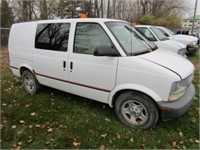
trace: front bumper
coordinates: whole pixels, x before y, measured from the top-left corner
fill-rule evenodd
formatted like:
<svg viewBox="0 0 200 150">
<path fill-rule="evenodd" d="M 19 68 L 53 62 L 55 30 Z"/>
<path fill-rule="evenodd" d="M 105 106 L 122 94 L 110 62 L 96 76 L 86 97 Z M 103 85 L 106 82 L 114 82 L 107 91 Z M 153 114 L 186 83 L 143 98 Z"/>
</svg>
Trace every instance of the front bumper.
<svg viewBox="0 0 200 150">
<path fill-rule="evenodd" d="M 188 88 L 184 96 L 179 99 L 179 100 L 172 102 L 160 102 L 158 103 L 159 107 L 160 107 L 162 120 L 165 121 L 172 119 L 172 118 L 180 116 L 185 113 L 190 106 L 191 106 L 195 92 L 195 89 L 193 84 L 191 84 Z"/>
<path fill-rule="evenodd" d="M 194 45 L 194 46 L 187 45 L 186 52 L 186 54 L 190 55 L 195 54 L 199 47 L 198 45 Z"/>
</svg>

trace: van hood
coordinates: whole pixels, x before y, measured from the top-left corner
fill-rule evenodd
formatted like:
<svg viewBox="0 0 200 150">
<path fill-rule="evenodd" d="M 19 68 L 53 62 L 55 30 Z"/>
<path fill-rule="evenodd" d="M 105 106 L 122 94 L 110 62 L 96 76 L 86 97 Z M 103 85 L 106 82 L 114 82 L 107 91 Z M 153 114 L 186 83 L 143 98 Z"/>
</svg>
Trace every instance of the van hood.
<svg viewBox="0 0 200 150">
<path fill-rule="evenodd" d="M 170 43 L 178 46 L 182 49 L 183 48 L 186 48 L 186 45 L 180 42 L 173 40 L 166 40 Z"/>
<path fill-rule="evenodd" d="M 163 41 L 157 41 L 153 43 L 155 44 L 160 48 L 175 52 L 176 53 L 178 53 L 179 50 L 187 47 L 186 46 L 186 45 L 182 43 L 172 40 L 167 40 Z"/>
<path fill-rule="evenodd" d="M 198 40 L 198 38 L 196 37 L 191 36 L 187 35 L 183 35 L 179 34 L 177 35 L 173 35 L 171 38 L 171 39 L 176 40 L 181 42 L 185 41 L 184 45 L 185 44 L 187 44 L 191 42 L 197 42 Z"/>
<path fill-rule="evenodd" d="M 188 60 L 185 58 L 174 53 L 170 53 L 162 50 L 163 49 L 158 49 L 160 50 L 153 51 L 153 52 L 142 55 L 139 56 L 139 58 L 143 59 L 164 67 L 172 71 L 178 75 L 179 75 L 181 79 L 183 79 L 187 77 L 193 73 L 194 71 L 194 67 L 192 63 Z"/>
</svg>

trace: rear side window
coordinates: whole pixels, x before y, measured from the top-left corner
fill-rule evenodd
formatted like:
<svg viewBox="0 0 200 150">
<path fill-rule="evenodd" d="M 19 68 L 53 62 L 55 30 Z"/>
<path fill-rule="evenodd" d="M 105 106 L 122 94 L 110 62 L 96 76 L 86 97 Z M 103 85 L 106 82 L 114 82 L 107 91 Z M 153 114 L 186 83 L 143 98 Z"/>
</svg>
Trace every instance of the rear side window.
<svg viewBox="0 0 200 150">
<path fill-rule="evenodd" d="M 69 34 L 70 28 L 70 24 L 68 23 L 52 23 L 48 24 L 38 24 L 37 27 L 36 35 L 35 40 L 35 48 L 47 50 L 60 51 L 67 51 L 68 45 Z"/>
</svg>

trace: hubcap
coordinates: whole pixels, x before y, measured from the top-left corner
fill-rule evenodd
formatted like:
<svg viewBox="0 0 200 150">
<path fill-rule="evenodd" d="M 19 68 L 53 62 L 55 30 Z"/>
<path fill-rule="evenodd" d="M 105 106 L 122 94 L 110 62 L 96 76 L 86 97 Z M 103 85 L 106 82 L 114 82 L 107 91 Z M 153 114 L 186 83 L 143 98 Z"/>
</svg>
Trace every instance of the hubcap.
<svg viewBox="0 0 200 150">
<path fill-rule="evenodd" d="M 138 102 L 138 100 L 129 100 L 125 102 L 122 105 L 121 109 L 122 115 L 126 121 L 136 126 L 142 125 L 143 124 L 147 121 L 148 117 L 148 112 L 146 108 L 142 103 Z"/>
<path fill-rule="evenodd" d="M 26 76 L 24 79 L 24 84 L 27 91 L 30 92 L 30 93 L 34 91 L 35 87 L 34 81 L 30 76 Z"/>
<path fill-rule="evenodd" d="M 134 106 L 130 107 L 130 108 L 129 112 L 133 114 L 135 117 L 139 116 L 141 112 L 140 108 L 137 107 L 137 106 Z"/>
</svg>

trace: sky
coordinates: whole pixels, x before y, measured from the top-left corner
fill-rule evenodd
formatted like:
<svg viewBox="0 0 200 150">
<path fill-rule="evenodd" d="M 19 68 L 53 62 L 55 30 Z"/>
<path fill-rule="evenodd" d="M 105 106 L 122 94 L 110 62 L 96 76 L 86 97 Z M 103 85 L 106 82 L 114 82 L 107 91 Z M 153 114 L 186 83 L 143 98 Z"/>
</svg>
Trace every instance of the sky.
<svg viewBox="0 0 200 150">
<path fill-rule="evenodd" d="M 186 4 L 191 8 L 188 14 L 186 11 L 185 16 L 185 17 L 189 17 L 194 15 L 195 4 L 196 0 L 189 0 L 185 0 Z M 196 15 L 200 15 L 200 0 L 197 0 L 198 1 Z"/>
</svg>

